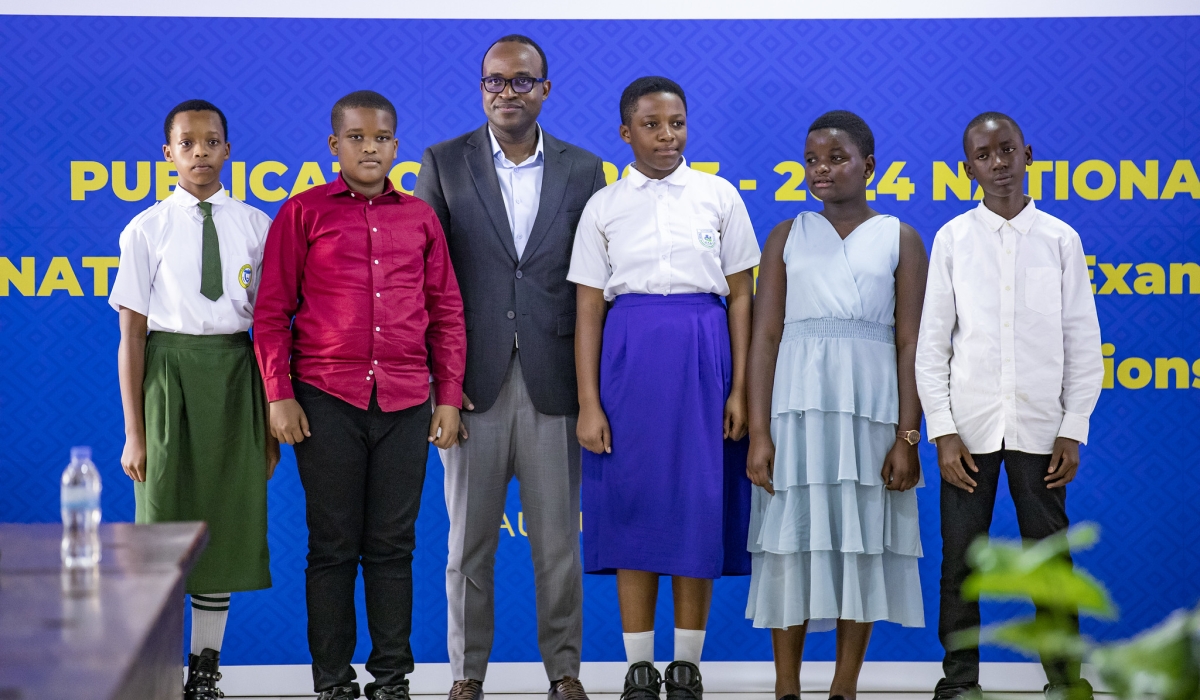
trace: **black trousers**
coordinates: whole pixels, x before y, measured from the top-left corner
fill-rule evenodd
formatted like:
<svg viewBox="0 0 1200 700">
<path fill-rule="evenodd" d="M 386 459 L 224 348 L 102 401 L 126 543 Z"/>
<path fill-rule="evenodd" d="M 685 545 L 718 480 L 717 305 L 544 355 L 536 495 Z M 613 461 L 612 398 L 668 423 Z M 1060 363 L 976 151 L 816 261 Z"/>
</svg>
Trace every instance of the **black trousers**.
<svg viewBox="0 0 1200 700">
<path fill-rule="evenodd" d="M 427 439 L 431 413 L 429 403 L 394 412 L 382 412 L 373 393 L 368 410 L 360 409 L 314 387 L 297 381 L 294 392 L 309 421 L 311 436 L 294 446 L 305 496 L 309 543 L 306 589 L 309 646 L 312 657 L 315 692 L 349 684 L 356 676 L 350 664 L 356 645 L 355 584 L 360 564 L 363 572 L 368 627 L 373 646 L 365 667 L 376 680 L 365 689 L 368 696 L 375 687 L 406 684 L 405 676 L 415 668 L 410 643 L 412 608 L 412 562 L 415 534 L 429 446 Z"/>
<path fill-rule="evenodd" d="M 978 601 L 965 601 L 961 595 L 962 584 L 970 572 L 966 557 L 968 548 L 977 537 L 988 533 L 991 524 L 1002 462 L 1007 474 L 1010 491 L 1014 501 L 1021 537 L 1026 540 L 1039 540 L 1066 529 L 1068 525 L 1065 488 L 1047 489 L 1045 480 L 1051 459 L 1050 454 L 1032 454 L 1002 449 L 998 452 L 972 455 L 979 472 L 967 474 L 978 484 L 973 494 L 943 481 L 941 488 L 941 531 L 943 542 L 943 556 L 940 601 L 939 637 L 946 651 L 943 663 L 945 678 L 937 684 L 939 688 L 964 688 L 979 684 L 979 648 L 949 651 L 949 638 L 956 632 L 980 626 L 980 607 Z M 1042 662 L 1050 683 L 1073 683 L 1079 680 L 1079 666 L 1060 659 L 1043 658 Z"/>
</svg>

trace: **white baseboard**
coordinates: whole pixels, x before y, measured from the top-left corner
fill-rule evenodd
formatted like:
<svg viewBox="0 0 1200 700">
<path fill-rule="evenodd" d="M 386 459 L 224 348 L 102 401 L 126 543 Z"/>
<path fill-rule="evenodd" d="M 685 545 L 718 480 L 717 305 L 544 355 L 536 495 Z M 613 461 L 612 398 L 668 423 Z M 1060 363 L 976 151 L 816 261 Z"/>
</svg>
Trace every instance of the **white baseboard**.
<svg viewBox="0 0 1200 700">
<path fill-rule="evenodd" d="M 308 665 L 262 665 L 258 666 L 222 666 L 222 688 L 227 695 L 241 697 L 268 697 L 313 695 L 311 669 Z M 943 676 L 939 662 L 866 662 L 861 673 L 859 687 L 860 692 L 898 692 L 931 693 L 937 681 Z M 771 662 L 705 662 L 701 664 L 707 693 L 771 693 L 774 686 L 774 670 Z M 534 694 L 547 692 L 548 683 L 542 663 L 510 663 L 490 663 L 485 685 L 487 694 Z M 987 690 L 997 692 L 1040 692 L 1047 680 L 1038 663 L 982 663 L 981 683 Z M 620 693 L 626 667 L 625 662 L 584 662 L 580 672 L 581 682 L 593 693 Z M 449 663 L 418 664 L 410 679 L 410 692 L 415 695 L 446 695 L 452 682 Z M 800 682 L 805 691 L 827 691 L 833 675 L 834 662 L 804 662 Z M 360 664 L 354 666 L 359 682 L 365 685 L 371 678 Z M 1096 683 L 1094 675 L 1085 667 L 1085 675 Z"/>
</svg>

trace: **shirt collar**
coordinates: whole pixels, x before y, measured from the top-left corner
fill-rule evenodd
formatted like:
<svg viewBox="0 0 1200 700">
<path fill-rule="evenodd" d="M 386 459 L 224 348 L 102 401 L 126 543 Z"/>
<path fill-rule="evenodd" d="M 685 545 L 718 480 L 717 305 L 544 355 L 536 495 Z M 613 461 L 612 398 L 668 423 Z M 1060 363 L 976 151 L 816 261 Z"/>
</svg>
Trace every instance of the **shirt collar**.
<svg viewBox="0 0 1200 700">
<path fill-rule="evenodd" d="M 669 186 L 684 187 L 687 183 L 691 175 L 691 169 L 688 165 L 685 158 L 681 158 L 681 164 L 671 174 L 659 181 Z M 630 179 L 632 186 L 639 189 L 654 181 L 648 177 L 631 164 L 628 173 L 625 178 Z"/>
<path fill-rule="evenodd" d="M 199 203 L 201 201 L 182 187 L 177 184 L 174 189 L 172 194 L 168 197 L 166 201 L 174 205 L 187 209 L 195 209 Z M 205 200 L 218 208 L 229 201 L 229 197 L 225 189 L 223 188 Z"/>
<path fill-rule="evenodd" d="M 326 192 L 327 196 L 334 196 L 347 193 L 356 198 L 365 198 L 364 196 L 351 190 L 340 173 L 334 181 L 330 183 Z M 385 181 L 384 189 L 381 194 L 376 196 L 382 196 L 390 194 L 395 194 L 399 199 L 399 193 L 395 188 L 389 176 Z"/>
<path fill-rule="evenodd" d="M 489 124 L 487 131 L 488 131 L 493 157 L 503 164 L 511 165 L 513 167 L 523 167 L 533 165 L 541 162 L 544 157 L 544 150 L 543 133 L 539 125 L 537 125 L 538 133 L 538 138 L 535 153 L 532 157 L 520 164 L 515 164 L 507 159 Z"/>
<path fill-rule="evenodd" d="M 981 200 L 976 209 L 976 216 L 980 223 L 984 225 L 989 232 L 997 231 L 1008 223 L 1022 234 L 1026 234 L 1030 231 L 1037 216 L 1037 210 L 1034 200 L 1030 199 L 1020 213 L 1011 220 L 1007 220 L 986 207 Z"/>
</svg>

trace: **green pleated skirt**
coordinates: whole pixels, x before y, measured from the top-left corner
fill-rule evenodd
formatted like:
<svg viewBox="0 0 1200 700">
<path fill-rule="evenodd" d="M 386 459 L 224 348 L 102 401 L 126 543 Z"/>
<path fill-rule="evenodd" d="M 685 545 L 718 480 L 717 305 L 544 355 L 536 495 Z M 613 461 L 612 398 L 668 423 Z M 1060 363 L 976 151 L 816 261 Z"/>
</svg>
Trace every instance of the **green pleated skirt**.
<svg viewBox="0 0 1200 700">
<path fill-rule="evenodd" d="M 135 483 L 136 523 L 203 521 L 208 525 L 209 541 L 187 582 L 187 593 L 205 594 L 255 590 L 271 587 L 267 538 L 265 392 L 248 333 L 205 336 L 152 332 L 147 339 L 144 382 L 147 461 L 145 482 Z"/>
</svg>

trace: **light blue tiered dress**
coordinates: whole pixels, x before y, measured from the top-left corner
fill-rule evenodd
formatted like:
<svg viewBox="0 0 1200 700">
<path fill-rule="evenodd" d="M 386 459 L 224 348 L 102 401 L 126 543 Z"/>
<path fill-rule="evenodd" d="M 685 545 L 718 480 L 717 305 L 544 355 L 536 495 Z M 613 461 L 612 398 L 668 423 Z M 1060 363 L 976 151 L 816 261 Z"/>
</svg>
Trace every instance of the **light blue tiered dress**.
<svg viewBox="0 0 1200 700">
<path fill-rule="evenodd" d="M 771 431 L 775 446 L 774 495 L 755 487 L 748 543 L 752 556 L 752 578 L 746 616 L 758 627 L 784 628 L 810 621 L 809 632 L 833 629 L 838 618 L 864 622 L 886 620 L 915 628 L 925 625 L 917 558 L 922 556 L 915 489 L 904 492 L 886 491 L 881 475 L 883 461 L 896 440 L 899 406 L 894 332 L 895 272 L 899 259 L 899 220 L 882 214 L 863 223 L 843 241 L 828 220 L 816 212 L 805 212 L 796 218 L 783 252 L 787 275 L 785 326 L 779 350 L 773 389 Z"/>
</svg>

